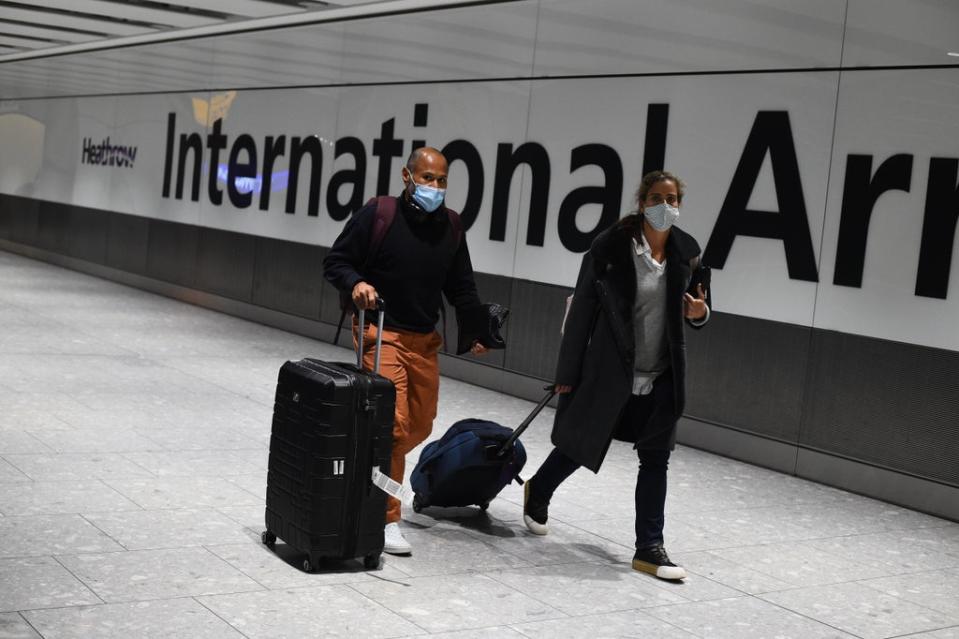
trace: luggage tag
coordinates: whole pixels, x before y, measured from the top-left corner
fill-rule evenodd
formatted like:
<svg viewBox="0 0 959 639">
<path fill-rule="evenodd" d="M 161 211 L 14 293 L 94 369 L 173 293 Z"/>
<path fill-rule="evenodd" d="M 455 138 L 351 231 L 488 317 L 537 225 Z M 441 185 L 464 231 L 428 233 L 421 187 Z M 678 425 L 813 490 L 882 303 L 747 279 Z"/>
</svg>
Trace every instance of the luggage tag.
<svg viewBox="0 0 959 639">
<path fill-rule="evenodd" d="M 389 495 L 400 500 L 404 505 L 411 505 L 413 500 L 414 494 L 411 488 L 400 484 L 392 479 L 387 475 L 381 472 L 378 467 L 373 467 L 372 472 L 372 484 Z"/>
</svg>

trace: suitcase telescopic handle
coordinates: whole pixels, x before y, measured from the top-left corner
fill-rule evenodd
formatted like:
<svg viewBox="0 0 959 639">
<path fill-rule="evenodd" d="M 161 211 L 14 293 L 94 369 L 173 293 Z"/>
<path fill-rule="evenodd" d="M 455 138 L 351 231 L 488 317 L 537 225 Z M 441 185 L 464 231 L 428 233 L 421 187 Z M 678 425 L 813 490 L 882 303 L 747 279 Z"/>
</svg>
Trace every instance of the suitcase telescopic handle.
<svg viewBox="0 0 959 639">
<path fill-rule="evenodd" d="M 384 317 L 385 303 L 382 298 L 377 297 L 375 302 L 378 313 L 378 326 L 377 331 L 373 372 L 378 374 L 380 367 L 382 340 L 382 335 L 384 323 Z M 360 308 L 358 316 L 359 330 L 357 357 L 357 368 L 363 370 L 363 362 L 365 323 L 365 309 Z"/>
<path fill-rule="evenodd" d="M 526 418 L 513 432 L 500 448 L 496 455 L 503 456 L 511 449 L 515 442 L 535 419 L 552 398 L 556 395 L 555 385 L 551 384 L 543 388 L 548 392 Z"/>
</svg>

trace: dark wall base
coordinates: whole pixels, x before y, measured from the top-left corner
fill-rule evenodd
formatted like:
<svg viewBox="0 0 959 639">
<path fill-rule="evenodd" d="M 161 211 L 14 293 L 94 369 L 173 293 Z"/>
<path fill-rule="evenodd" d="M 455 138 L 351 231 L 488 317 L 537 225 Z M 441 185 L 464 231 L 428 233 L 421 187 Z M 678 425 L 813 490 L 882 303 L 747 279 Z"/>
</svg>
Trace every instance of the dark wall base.
<svg viewBox="0 0 959 639">
<path fill-rule="evenodd" d="M 679 443 L 711 452 L 898 505 L 959 522 L 959 487 L 954 486 L 847 458 L 778 441 L 734 429 L 689 418 L 680 420 L 678 439 Z"/>
</svg>

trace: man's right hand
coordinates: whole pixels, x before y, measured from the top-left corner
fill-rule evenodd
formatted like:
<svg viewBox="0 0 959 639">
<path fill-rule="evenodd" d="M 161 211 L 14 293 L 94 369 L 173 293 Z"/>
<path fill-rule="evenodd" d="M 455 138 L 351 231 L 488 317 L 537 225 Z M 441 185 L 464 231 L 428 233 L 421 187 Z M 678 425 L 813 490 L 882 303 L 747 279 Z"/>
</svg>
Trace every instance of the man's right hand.
<svg viewBox="0 0 959 639">
<path fill-rule="evenodd" d="M 353 289 L 351 295 L 353 303 L 360 309 L 365 310 L 371 310 L 376 308 L 377 293 L 374 287 L 365 282 L 361 281 L 356 284 Z"/>
</svg>

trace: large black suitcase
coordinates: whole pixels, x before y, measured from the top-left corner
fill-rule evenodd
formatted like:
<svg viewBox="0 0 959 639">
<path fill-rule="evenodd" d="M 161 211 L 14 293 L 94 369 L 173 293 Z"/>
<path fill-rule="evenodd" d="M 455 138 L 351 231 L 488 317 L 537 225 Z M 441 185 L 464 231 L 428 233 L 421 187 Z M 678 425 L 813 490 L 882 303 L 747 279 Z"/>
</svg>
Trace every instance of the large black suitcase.
<svg viewBox="0 0 959 639">
<path fill-rule="evenodd" d="M 363 558 L 366 569 L 378 567 L 384 544 L 386 494 L 372 484 L 373 468 L 389 475 L 396 390 L 390 380 L 362 369 L 361 357 L 364 314 L 360 312 L 361 341 L 356 365 L 308 359 L 286 362 L 280 370 L 275 400 L 268 466 L 264 543 L 272 548 L 277 538 L 306 555 L 301 567 L 309 573 L 324 559 Z M 379 367 L 383 315 L 380 311 L 375 370 Z"/>
</svg>

